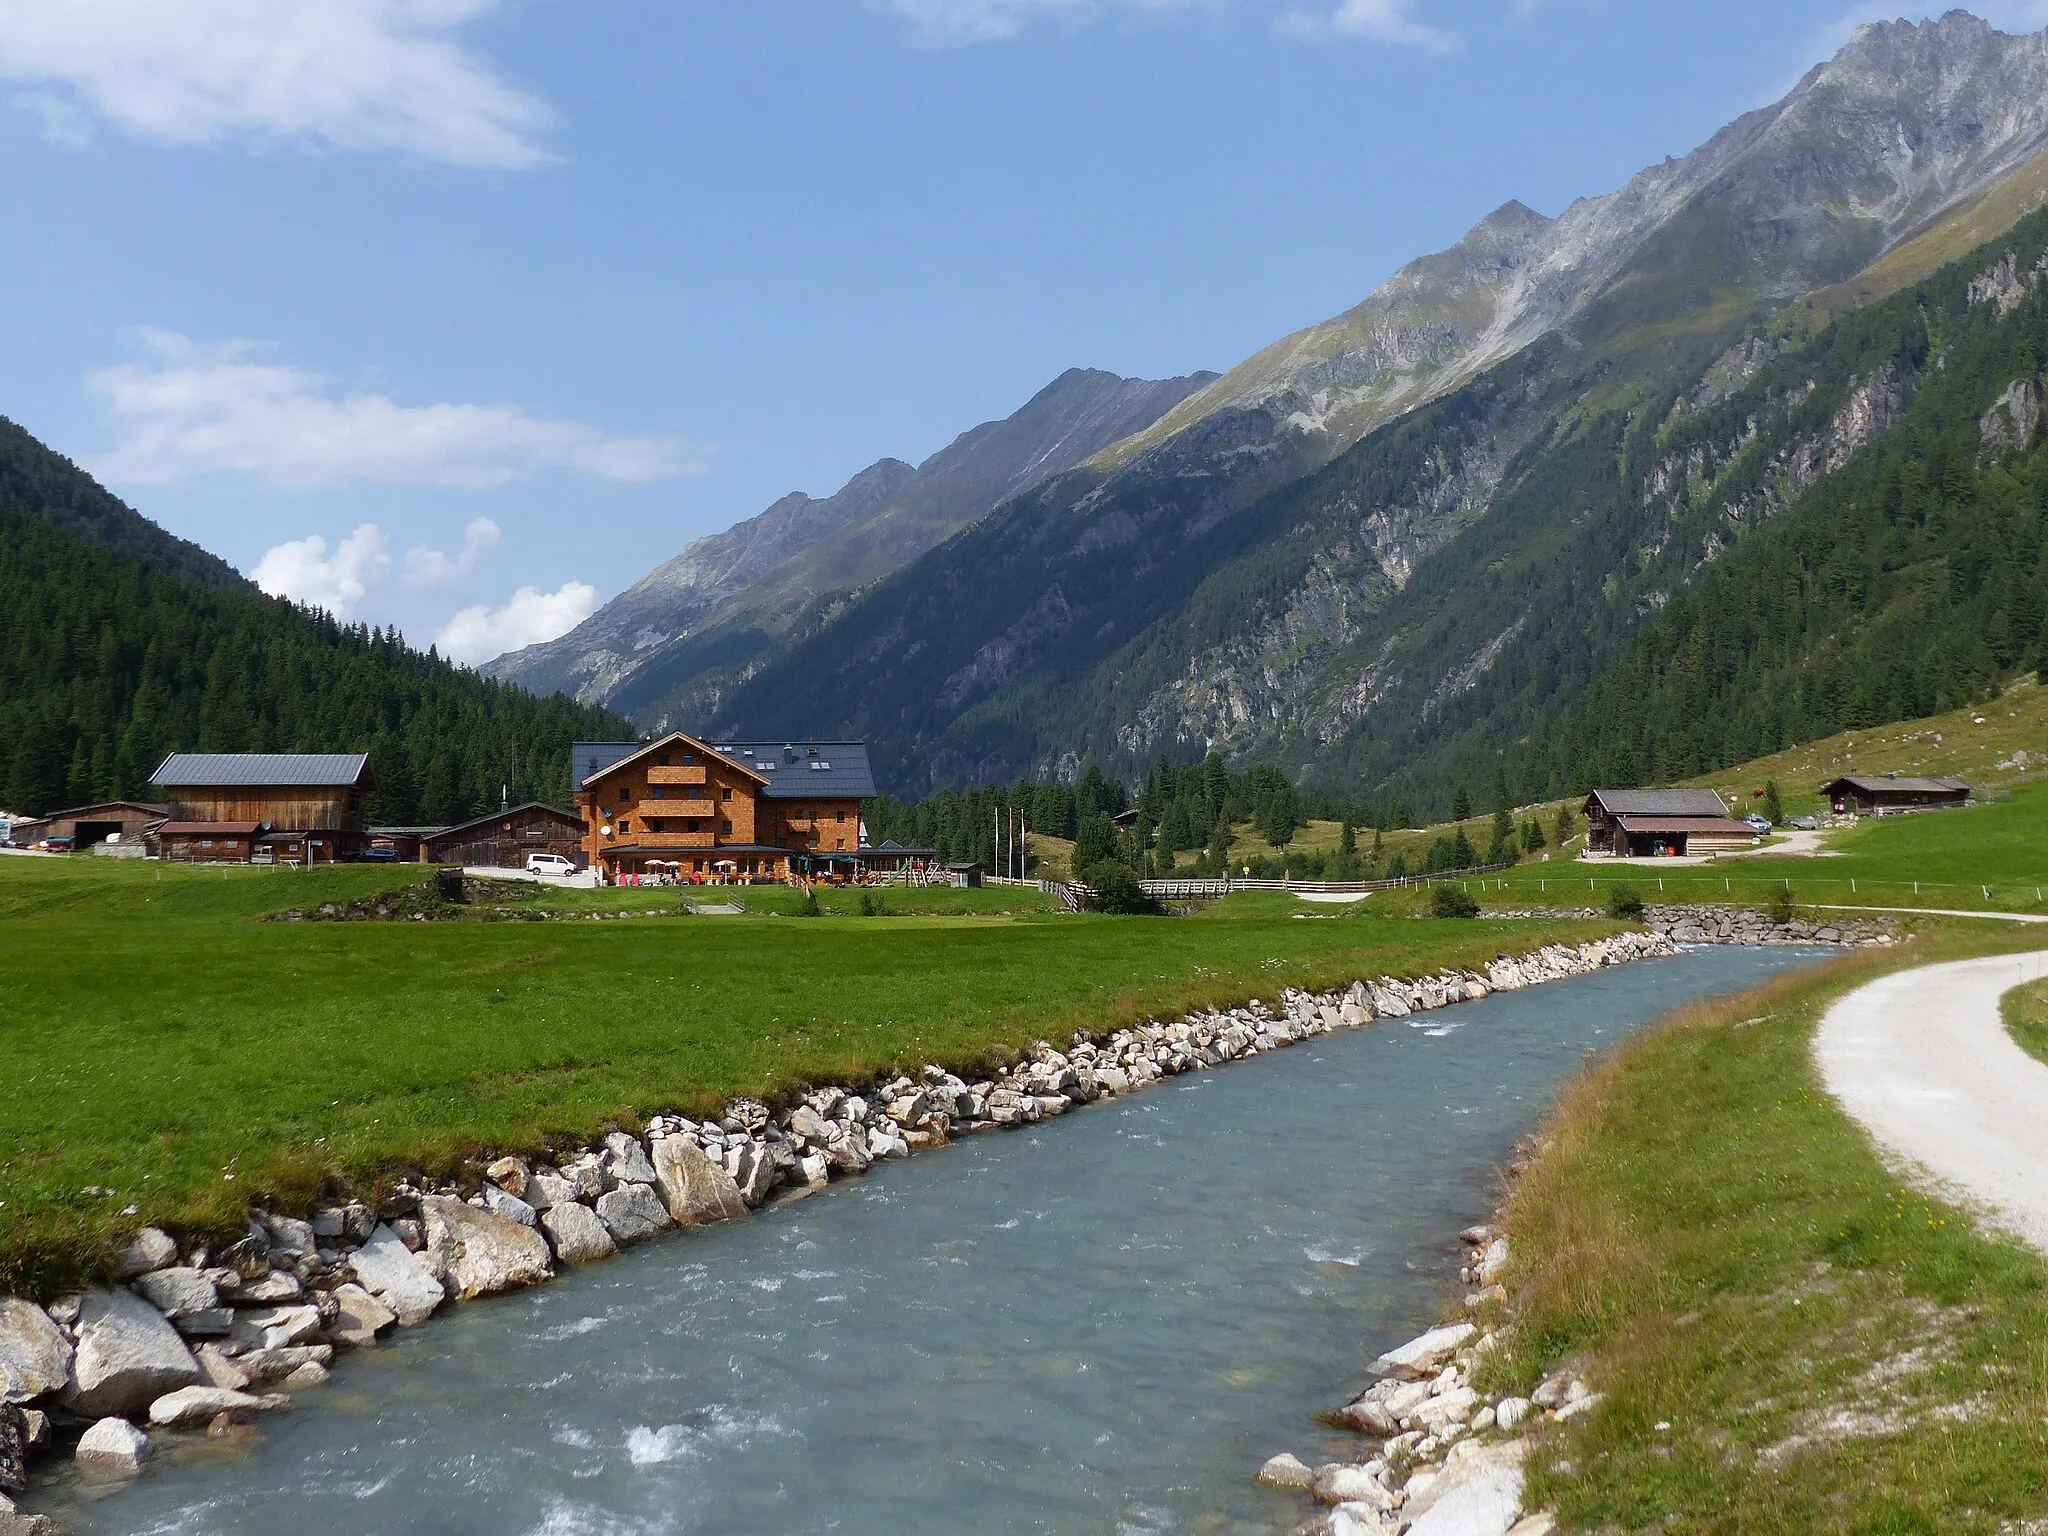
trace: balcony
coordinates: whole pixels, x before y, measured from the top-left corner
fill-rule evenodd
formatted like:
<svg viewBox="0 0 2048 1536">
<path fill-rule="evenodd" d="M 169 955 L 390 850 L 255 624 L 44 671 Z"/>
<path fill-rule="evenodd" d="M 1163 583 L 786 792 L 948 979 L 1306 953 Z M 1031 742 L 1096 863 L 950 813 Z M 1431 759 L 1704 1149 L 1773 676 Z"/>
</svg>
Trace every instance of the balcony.
<svg viewBox="0 0 2048 1536">
<path fill-rule="evenodd" d="M 706 768 L 702 765 L 685 766 L 651 766 L 645 771 L 648 784 L 674 785 L 706 784 Z"/>
</svg>

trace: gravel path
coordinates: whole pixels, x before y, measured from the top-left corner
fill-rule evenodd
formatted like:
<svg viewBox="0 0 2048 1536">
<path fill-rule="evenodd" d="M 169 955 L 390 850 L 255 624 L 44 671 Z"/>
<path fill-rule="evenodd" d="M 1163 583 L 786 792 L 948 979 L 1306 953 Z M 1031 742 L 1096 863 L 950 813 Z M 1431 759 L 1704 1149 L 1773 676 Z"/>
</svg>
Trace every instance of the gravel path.
<svg viewBox="0 0 2048 1536">
<path fill-rule="evenodd" d="M 2009 989 L 2048 974 L 2048 950 L 1930 966 L 1882 978 L 1846 995 L 1829 1010 L 1816 1032 L 1815 1055 L 1828 1088 L 1885 1150 L 2044 1251 L 2048 1251 L 2048 1144 L 2040 1130 L 2048 1121 L 2048 1065 L 2025 1053 L 2005 1031 L 1998 1002 Z"/>
</svg>

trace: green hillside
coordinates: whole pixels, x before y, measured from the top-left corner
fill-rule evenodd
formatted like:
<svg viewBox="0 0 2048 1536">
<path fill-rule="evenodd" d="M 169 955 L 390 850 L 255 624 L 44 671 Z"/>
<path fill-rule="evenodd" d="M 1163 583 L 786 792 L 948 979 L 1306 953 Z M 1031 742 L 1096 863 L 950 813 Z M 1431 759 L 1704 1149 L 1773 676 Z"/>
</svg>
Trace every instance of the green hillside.
<svg viewBox="0 0 2048 1536">
<path fill-rule="evenodd" d="M 398 635 L 340 623 L 259 593 L 221 562 L 148 523 L 16 428 L 0 436 L 0 806 L 24 814 L 111 797 L 147 795 L 149 774 L 170 750 L 368 750 L 380 784 L 372 819 L 396 823 L 451 821 L 495 803 L 507 781 L 515 798 L 567 796 L 568 746 L 577 738 L 630 736 L 627 721 L 558 696 L 544 700 L 409 648 Z"/>
</svg>

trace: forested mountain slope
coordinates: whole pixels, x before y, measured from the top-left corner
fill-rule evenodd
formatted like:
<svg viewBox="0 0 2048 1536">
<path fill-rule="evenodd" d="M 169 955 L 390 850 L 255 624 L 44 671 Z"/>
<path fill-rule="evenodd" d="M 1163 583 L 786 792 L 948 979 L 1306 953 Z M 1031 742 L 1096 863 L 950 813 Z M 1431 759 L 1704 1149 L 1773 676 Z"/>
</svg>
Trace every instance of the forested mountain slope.
<svg viewBox="0 0 2048 1536">
<path fill-rule="evenodd" d="M 659 701 L 709 671 L 742 663 L 769 647 L 821 595 L 863 585 L 896 570 L 1006 499 L 1074 466 L 1149 422 L 1214 376 L 1205 374 L 1166 380 L 1128 379 L 1097 370 L 1069 369 L 1009 417 L 975 426 L 916 467 L 889 457 L 868 467 L 828 498 L 789 494 L 754 518 L 693 542 L 564 636 L 496 659 L 483 670 L 540 691 L 564 691 L 631 712 L 661 712 Z"/>
<path fill-rule="evenodd" d="M 893 577 L 808 615 L 777 648 L 676 709 L 671 720 L 732 732 L 837 729 L 868 736 L 885 779 L 909 789 L 1074 767 L 1090 756 L 1125 773 L 1163 753 L 1184 761 L 1216 747 L 1235 758 L 1277 762 L 1299 781 L 1355 798 L 1398 792 L 1419 810 L 1442 810 L 1448 763 L 1482 783 L 1533 723 L 1529 712 L 1489 713 L 1507 678 L 1541 711 L 1568 711 L 1689 574 L 1673 567 L 1639 582 L 1640 540 L 1666 536 L 1602 510 L 1668 424 L 1750 386 L 1825 318 L 1798 296 L 1842 281 L 1954 211 L 1996 207 L 2000 174 L 2027 176 L 2048 137 L 2048 37 L 2010 38 L 1955 12 L 1938 23 L 1868 27 L 1776 107 L 1741 120 L 1698 153 L 1715 171 L 1678 202 L 1642 193 L 1695 175 L 1677 161 L 1615 195 L 1656 212 L 1565 319 L 1462 386 L 1376 430 L 1318 469 L 1313 424 L 1292 386 L 1211 409 L 1133 456 L 1110 455 L 1016 499 Z M 1845 452 L 1881 425 L 1883 398 L 1870 394 L 1843 425 Z M 1780 505 L 1807 487 L 1784 482 Z"/>
<path fill-rule="evenodd" d="M 577 737 L 631 738 L 631 726 L 617 716 L 558 697 L 543 700 L 410 649 L 398 636 L 346 625 L 259 593 L 225 565 L 126 509 L 75 468 L 17 429 L 0 448 L 0 807 L 27 814 L 108 797 L 149 795 L 148 777 L 168 750 L 368 750 L 380 783 L 372 819 L 396 823 L 451 821 L 496 804 L 504 784 L 517 799 L 540 796 L 566 803 L 569 745 Z"/>
</svg>

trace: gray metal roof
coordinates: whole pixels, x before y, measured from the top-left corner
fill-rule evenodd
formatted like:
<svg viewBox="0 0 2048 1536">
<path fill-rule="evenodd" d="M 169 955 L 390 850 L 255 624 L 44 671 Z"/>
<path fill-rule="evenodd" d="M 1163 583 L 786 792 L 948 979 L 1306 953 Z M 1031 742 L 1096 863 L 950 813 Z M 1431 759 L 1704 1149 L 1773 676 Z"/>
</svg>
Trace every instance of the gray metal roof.
<svg viewBox="0 0 2048 1536">
<path fill-rule="evenodd" d="M 1668 817 L 1728 817 L 1728 808 L 1717 792 L 1711 789 L 1669 789 L 1625 790 L 1595 789 L 1589 797 L 1601 805 L 1607 814 Z"/>
<path fill-rule="evenodd" d="M 720 739 L 702 743 L 765 778 L 764 799 L 827 798 L 875 798 L 877 792 L 864 742 L 780 740 L 771 743 L 731 742 Z M 580 788 L 594 775 L 657 743 L 649 742 L 603 743 L 577 741 L 572 748 L 572 784 Z"/>
<path fill-rule="evenodd" d="M 1969 791 L 1970 785 L 1964 781 L 1951 778 L 1927 778 L 1881 775 L 1846 775 L 1827 786 L 1831 789 L 1834 783 L 1845 783 L 1866 791 L 1950 794 Z"/>
<path fill-rule="evenodd" d="M 769 779 L 764 798 L 874 798 L 877 794 L 865 743 L 841 741 L 776 741 L 765 743 L 712 742 L 716 749 Z"/>
<path fill-rule="evenodd" d="M 231 787 L 335 787 L 356 785 L 365 777 L 368 767 L 368 754 L 269 754 L 174 753 L 168 756 L 151 781 L 166 788 Z"/>
</svg>

